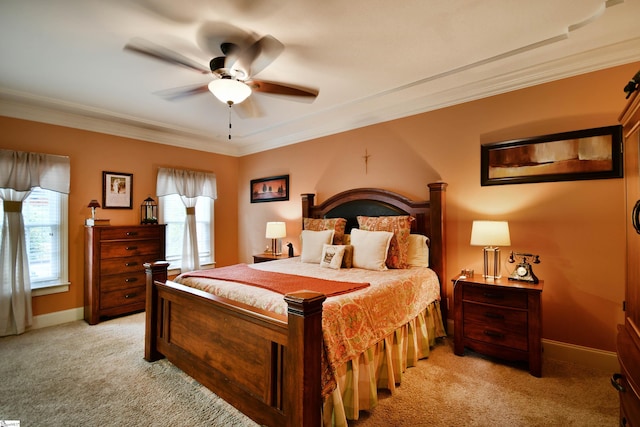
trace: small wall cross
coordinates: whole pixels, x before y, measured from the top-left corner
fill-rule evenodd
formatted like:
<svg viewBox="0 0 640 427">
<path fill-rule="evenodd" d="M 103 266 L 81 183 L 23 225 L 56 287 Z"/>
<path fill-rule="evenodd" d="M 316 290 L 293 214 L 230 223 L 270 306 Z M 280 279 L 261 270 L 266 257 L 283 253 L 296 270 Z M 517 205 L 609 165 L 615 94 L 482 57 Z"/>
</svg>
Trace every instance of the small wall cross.
<svg viewBox="0 0 640 427">
<path fill-rule="evenodd" d="M 367 150 L 365 148 L 365 154 L 366 155 L 362 156 L 364 160 L 365 164 L 365 174 L 369 173 L 368 172 L 368 161 L 371 156 L 372 155 L 369 155 Z"/>
</svg>

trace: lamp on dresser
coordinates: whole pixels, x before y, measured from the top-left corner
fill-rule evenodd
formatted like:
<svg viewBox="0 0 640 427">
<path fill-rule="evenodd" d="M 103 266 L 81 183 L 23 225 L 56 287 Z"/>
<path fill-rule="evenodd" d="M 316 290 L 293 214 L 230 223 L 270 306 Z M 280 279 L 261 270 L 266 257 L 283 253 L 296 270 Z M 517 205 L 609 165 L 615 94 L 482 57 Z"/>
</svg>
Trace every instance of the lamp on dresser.
<svg viewBox="0 0 640 427">
<path fill-rule="evenodd" d="M 272 239 L 272 251 L 273 255 L 281 255 L 281 251 L 278 251 L 278 239 L 286 238 L 286 226 L 285 222 L 267 222 L 266 229 L 266 238 Z"/>
<path fill-rule="evenodd" d="M 511 246 L 509 229 L 507 221 L 483 221 L 475 220 L 472 225 L 471 239 L 470 244 L 473 246 L 483 246 L 483 254 L 484 262 L 483 277 L 490 279 L 496 279 L 501 277 L 500 246 Z"/>
</svg>

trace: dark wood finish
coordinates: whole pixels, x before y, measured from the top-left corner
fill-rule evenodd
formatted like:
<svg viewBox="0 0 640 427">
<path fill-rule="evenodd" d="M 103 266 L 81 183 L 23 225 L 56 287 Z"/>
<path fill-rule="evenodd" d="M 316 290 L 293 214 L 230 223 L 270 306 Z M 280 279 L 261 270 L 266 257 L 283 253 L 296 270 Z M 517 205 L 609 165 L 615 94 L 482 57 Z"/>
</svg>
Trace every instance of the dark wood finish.
<svg viewBox="0 0 640 427">
<path fill-rule="evenodd" d="M 276 260 L 289 258 L 288 254 L 284 253 L 280 255 L 275 255 L 271 253 L 262 253 L 264 254 L 259 254 L 253 255 L 253 262 L 256 263 L 266 262 Z"/>
<path fill-rule="evenodd" d="M 636 230 L 633 225 L 634 208 L 640 199 L 640 167 L 638 160 L 640 153 L 640 93 L 635 91 L 620 117 L 620 121 L 623 126 L 624 148 L 624 166 L 626 197 L 626 225 L 627 263 L 625 295 L 625 323 L 618 328 L 617 352 L 621 370 L 617 382 L 622 388 L 615 387 L 619 390 L 620 402 L 620 425 L 640 426 L 640 262 L 640 230 Z"/>
<path fill-rule="evenodd" d="M 282 316 L 217 296 L 167 280 L 167 263 L 148 263 L 146 267 L 146 313 L 145 360 L 153 361 L 164 357 L 261 425 L 270 426 L 313 427 L 322 425 L 321 367 L 322 355 L 322 303 L 325 299 L 325 295 L 308 292 L 301 292 L 285 296 L 288 306 L 287 316 Z M 403 207 L 417 218 L 416 230 L 431 237 L 431 258 L 440 276 L 444 274 L 444 239 L 444 182 L 431 185 L 431 201 L 417 204 L 392 192 L 371 189 L 348 192 L 330 199 L 336 206 L 356 198 L 382 199 Z M 313 195 L 304 195 L 302 200 L 303 216 L 318 209 L 313 207 Z"/>
<path fill-rule="evenodd" d="M 545 282 L 541 281 L 537 284 L 510 281 L 506 278 L 496 279 L 485 279 L 481 276 L 475 275 L 466 279 L 454 278 L 454 319 L 455 323 L 454 344 L 454 353 L 462 356 L 466 347 L 483 354 L 511 361 L 523 361 L 528 363 L 530 373 L 540 378 L 542 363 L 541 330 L 541 293 Z"/>
<path fill-rule="evenodd" d="M 92 325 L 98 323 L 101 317 L 114 316 L 139 311 L 145 309 L 145 274 L 143 263 L 165 259 L 165 225 L 145 225 L 143 226 L 107 226 L 85 227 L 85 274 L 84 315 L 86 321 Z"/>
</svg>

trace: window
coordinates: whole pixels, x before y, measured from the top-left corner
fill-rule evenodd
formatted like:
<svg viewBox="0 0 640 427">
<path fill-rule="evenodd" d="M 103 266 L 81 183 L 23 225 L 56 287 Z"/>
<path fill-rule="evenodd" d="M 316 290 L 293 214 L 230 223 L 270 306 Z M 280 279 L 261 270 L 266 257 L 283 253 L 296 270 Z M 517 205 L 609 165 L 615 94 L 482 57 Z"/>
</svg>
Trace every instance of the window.
<svg viewBox="0 0 640 427">
<path fill-rule="evenodd" d="M 180 269 L 182 256 L 184 231 L 186 214 L 185 207 L 179 195 L 175 194 L 159 197 L 160 218 L 160 222 L 166 225 L 166 259 L 170 264 L 170 269 Z M 214 200 L 208 197 L 198 197 L 196 205 L 196 223 L 198 242 L 199 261 L 201 266 L 214 263 L 214 226 L 213 228 L 214 220 Z"/>
<path fill-rule="evenodd" d="M 68 254 L 67 243 L 68 229 L 67 225 L 68 213 L 68 195 L 35 187 L 23 202 L 22 210 L 25 229 L 31 286 L 32 290 L 63 285 L 67 290 L 68 282 Z M 4 215 L 2 203 L 0 203 L 0 218 Z M 2 231 L 0 226 L 0 236 Z"/>
</svg>

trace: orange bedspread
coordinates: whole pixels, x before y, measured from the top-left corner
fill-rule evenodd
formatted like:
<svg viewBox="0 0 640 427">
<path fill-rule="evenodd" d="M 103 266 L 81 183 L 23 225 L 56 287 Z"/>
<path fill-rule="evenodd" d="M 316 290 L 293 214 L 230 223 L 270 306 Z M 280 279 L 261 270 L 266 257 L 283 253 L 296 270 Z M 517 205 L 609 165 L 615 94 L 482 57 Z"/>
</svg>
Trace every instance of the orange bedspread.
<svg viewBox="0 0 640 427">
<path fill-rule="evenodd" d="M 303 290 L 313 291 L 325 294 L 327 297 L 339 295 L 355 291 L 369 286 L 369 283 L 358 283 L 328 280 L 319 278 L 265 271 L 250 268 L 247 264 L 239 264 L 230 266 L 207 270 L 201 270 L 182 274 L 182 278 L 191 277 L 196 277 L 223 280 L 246 284 L 263 288 L 282 294 L 286 294 Z"/>
</svg>

